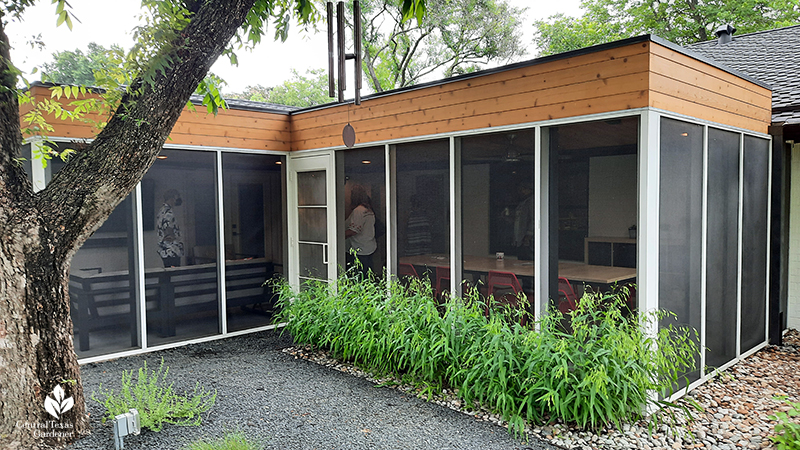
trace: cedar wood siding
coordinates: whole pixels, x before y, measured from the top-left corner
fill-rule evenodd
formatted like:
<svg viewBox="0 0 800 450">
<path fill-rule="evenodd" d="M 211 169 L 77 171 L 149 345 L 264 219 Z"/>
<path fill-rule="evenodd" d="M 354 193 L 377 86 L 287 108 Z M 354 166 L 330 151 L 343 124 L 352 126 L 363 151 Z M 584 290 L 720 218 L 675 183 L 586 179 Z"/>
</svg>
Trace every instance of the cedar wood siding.
<svg viewBox="0 0 800 450">
<path fill-rule="evenodd" d="M 205 106 L 198 105 L 195 112 L 185 108 L 166 142 L 168 144 L 177 144 L 216 147 L 286 151 L 290 150 L 290 116 L 286 114 L 231 109 L 219 110 L 217 116 L 207 113 Z M 93 138 L 98 131 L 88 124 L 76 121 L 59 121 L 48 117 L 48 121 L 56 129 L 48 136 L 79 139 Z M 49 98 L 50 92 L 48 88 L 43 86 L 32 86 L 32 91 L 37 98 Z M 29 105 L 22 105 L 21 111 L 22 116 L 31 109 Z M 62 97 L 62 102 L 67 103 L 71 101 Z"/>
<path fill-rule="evenodd" d="M 647 93 L 649 57 L 647 42 L 547 62 L 367 100 L 359 106 L 342 106 L 292 114 L 292 151 L 338 146 L 342 144 L 342 128 L 349 120 L 356 130 L 357 143 L 363 143 L 522 123 L 643 107 L 647 106 Z"/>
<path fill-rule="evenodd" d="M 349 121 L 356 130 L 357 145 L 477 129 L 625 110 L 650 106 L 722 124 L 765 133 L 770 122 L 771 92 L 765 88 L 652 41 L 646 41 L 580 53 L 574 56 L 544 60 L 505 70 L 367 98 L 358 107 L 352 104 L 323 106 L 286 114 L 231 109 L 221 110 L 216 117 L 206 113 L 204 106 L 198 106 L 196 113 L 185 109 L 166 143 L 219 147 L 286 151 L 342 147 L 342 129 Z M 93 137 L 97 132 L 89 125 L 77 122 L 50 120 L 55 129 L 49 136 L 80 139 Z M 49 89 L 35 85 L 32 89 L 36 97 L 49 97 Z M 21 112 L 29 111 L 30 105 L 22 105 Z"/>
<path fill-rule="evenodd" d="M 767 134 L 771 116 L 771 91 L 732 74 L 655 43 L 651 42 L 650 71 L 650 106 L 718 123 Z"/>
</svg>

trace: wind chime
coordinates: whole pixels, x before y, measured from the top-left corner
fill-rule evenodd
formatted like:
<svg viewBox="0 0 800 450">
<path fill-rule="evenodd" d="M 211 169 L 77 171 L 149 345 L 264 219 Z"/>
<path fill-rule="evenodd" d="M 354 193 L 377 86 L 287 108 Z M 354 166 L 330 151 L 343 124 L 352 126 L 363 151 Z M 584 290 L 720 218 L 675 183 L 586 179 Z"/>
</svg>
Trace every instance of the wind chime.
<svg viewBox="0 0 800 450">
<path fill-rule="evenodd" d="M 360 90 L 362 86 L 361 65 L 361 20 L 360 5 L 358 0 L 353 0 L 353 18 L 354 28 L 353 32 L 354 48 L 354 53 L 346 53 L 345 44 L 345 6 L 343 0 L 336 3 L 336 23 L 337 27 L 336 36 L 337 43 L 336 47 L 338 72 L 338 83 L 335 82 L 334 71 L 334 29 L 333 2 L 327 1 L 328 45 L 328 65 L 329 97 L 338 97 L 338 102 L 344 102 L 344 92 L 346 88 L 346 60 L 354 60 L 355 95 L 354 104 L 359 106 L 361 102 Z M 355 130 L 349 122 L 349 105 L 348 107 L 348 124 L 344 127 L 342 136 L 345 145 L 349 148 L 355 145 Z"/>
</svg>

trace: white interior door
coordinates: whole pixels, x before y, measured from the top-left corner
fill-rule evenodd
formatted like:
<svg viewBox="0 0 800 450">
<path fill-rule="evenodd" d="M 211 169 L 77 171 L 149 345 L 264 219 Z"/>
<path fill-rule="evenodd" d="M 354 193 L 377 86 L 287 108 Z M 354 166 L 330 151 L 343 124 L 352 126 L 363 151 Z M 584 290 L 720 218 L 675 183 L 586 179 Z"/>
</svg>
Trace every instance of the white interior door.
<svg viewBox="0 0 800 450">
<path fill-rule="evenodd" d="M 337 270 L 336 263 L 335 180 L 333 168 L 333 152 L 324 155 L 293 157 L 287 158 L 289 181 L 289 271 L 289 280 L 294 289 L 300 289 L 304 283 L 314 280 L 330 281 L 336 277 Z"/>
</svg>

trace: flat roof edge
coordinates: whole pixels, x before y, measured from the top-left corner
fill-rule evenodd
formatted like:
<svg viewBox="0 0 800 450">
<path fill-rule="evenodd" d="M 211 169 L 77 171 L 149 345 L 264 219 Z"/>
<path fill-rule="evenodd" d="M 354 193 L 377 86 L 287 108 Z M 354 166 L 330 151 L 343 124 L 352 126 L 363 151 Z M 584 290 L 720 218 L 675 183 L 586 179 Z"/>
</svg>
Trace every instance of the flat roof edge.
<svg viewBox="0 0 800 450">
<path fill-rule="evenodd" d="M 646 34 L 616 41 L 596 45 L 561 53 L 536 58 L 493 68 L 419 84 L 385 91 L 368 95 L 362 97 L 362 101 L 376 99 L 388 96 L 471 79 L 526 67 L 530 67 L 551 62 L 645 42 L 652 42 L 731 74 L 764 88 L 772 90 L 770 86 L 745 74 L 729 68 L 717 62 L 653 34 Z M 289 113 L 291 115 L 331 108 L 341 105 L 354 103 L 353 98 L 340 103 L 335 102 L 298 109 Z"/>
</svg>

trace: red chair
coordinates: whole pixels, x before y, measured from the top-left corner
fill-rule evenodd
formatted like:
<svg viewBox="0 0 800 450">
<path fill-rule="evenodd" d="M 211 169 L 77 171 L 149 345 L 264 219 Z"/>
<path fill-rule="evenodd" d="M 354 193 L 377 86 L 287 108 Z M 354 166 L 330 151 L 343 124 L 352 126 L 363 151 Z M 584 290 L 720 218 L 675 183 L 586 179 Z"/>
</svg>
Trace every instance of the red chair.
<svg viewBox="0 0 800 450">
<path fill-rule="evenodd" d="M 415 268 L 412 264 L 404 263 L 398 263 L 398 271 L 397 276 L 402 279 L 405 278 L 411 278 L 409 277 L 420 278 Z"/>
<path fill-rule="evenodd" d="M 420 280 L 419 276 L 415 268 L 412 264 L 404 263 L 398 263 L 398 269 L 397 276 L 398 280 L 402 286 L 406 288 L 410 288 L 413 284 L 415 280 Z"/>
<path fill-rule="evenodd" d="M 568 279 L 562 277 L 558 277 L 559 301 L 558 308 L 564 315 L 576 309 L 577 305 L 577 297 Z"/>
<path fill-rule="evenodd" d="M 438 298 L 444 294 L 442 293 L 449 291 L 450 283 L 450 266 L 436 266 L 436 281 L 435 286 L 436 290 L 435 294 Z"/>
<path fill-rule="evenodd" d="M 489 271 L 487 280 L 488 292 L 489 295 L 493 295 L 496 288 L 500 287 L 503 288 L 509 288 L 513 290 L 515 295 L 522 292 L 521 284 L 514 273 L 497 271 Z"/>
<path fill-rule="evenodd" d="M 520 308 L 519 295 L 523 292 L 521 284 L 515 274 L 510 272 L 496 271 L 489 271 L 487 281 L 488 293 L 490 297 L 494 295 L 498 289 L 511 289 L 514 293 L 507 293 L 493 299 L 498 304 L 503 305 L 512 309 L 516 309 Z M 520 316 L 520 325 L 526 326 L 528 314 L 525 313 Z M 489 315 L 489 305 L 487 304 L 486 314 Z"/>
</svg>

